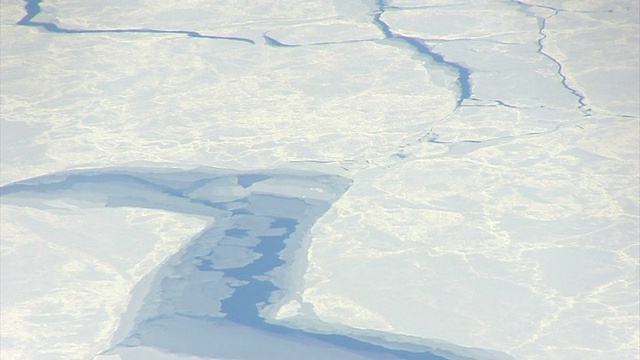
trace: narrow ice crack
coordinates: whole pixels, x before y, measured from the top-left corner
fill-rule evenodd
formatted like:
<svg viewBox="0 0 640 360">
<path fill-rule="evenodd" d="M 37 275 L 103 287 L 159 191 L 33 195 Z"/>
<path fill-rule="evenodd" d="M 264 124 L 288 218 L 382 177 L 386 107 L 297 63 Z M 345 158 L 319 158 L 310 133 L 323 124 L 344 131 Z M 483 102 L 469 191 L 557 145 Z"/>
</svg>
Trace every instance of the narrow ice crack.
<svg viewBox="0 0 640 360">
<path fill-rule="evenodd" d="M 395 33 L 391 29 L 391 28 L 381 17 L 389 7 L 384 0 L 378 0 L 376 4 L 378 8 L 374 15 L 373 21 L 378 27 L 387 39 L 396 39 L 404 41 L 418 53 L 429 57 L 437 63 L 447 66 L 455 71 L 459 75 L 456 80 L 460 93 L 455 108 L 459 108 L 465 100 L 470 99 L 472 92 L 470 78 L 471 70 L 458 63 L 446 60 L 443 55 L 435 52 L 425 44 L 425 40 L 416 37 L 412 37 Z"/>
<path fill-rule="evenodd" d="M 578 108 L 585 116 L 589 116 L 591 111 L 586 102 L 586 97 L 579 91 L 568 84 L 567 78 L 564 72 L 564 68 L 561 62 L 545 51 L 544 43 L 548 36 L 546 32 L 547 20 L 559 14 L 563 10 L 561 9 L 547 6 L 529 4 L 518 0 L 512 1 L 520 6 L 520 11 L 526 15 L 535 17 L 537 19 L 538 27 L 538 32 L 540 36 L 537 42 L 538 48 L 538 53 L 548 59 L 556 65 L 557 69 L 557 73 L 560 78 L 562 86 L 577 98 Z M 533 7 L 537 7 L 553 11 L 551 15 L 546 17 L 538 15 L 528 9 Z"/>
<path fill-rule="evenodd" d="M 263 40 L 264 38 L 266 44 L 273 47 L 298 47 L 301 45 L 293 44 L 286 44 L 281 42 L 270 36 L 269 37 L 266 33 L 264 34 L 263 35 Z"/>
<path fill-rule="evenodd" d="M 431 131 L 427 134 L 419 139 L 418 138 L 418 142 L 425 142 L 439 144 L 448 144 L 471 143 L 476 143 L 478 144 L 487 143 L 504 140 L 509 140 L 528 136 L 547 135 L 556 131 L 560 129 L 561 125 L 556 125 L 555 127 L 549 130 L 533 132 L 529 132 L 520 134 L 510 135 L 485 139 L 479 140 L 475 140 L 469 139 L 454 141 L 444 141 L 438 140 L 440 136 L 436 133 Z"/>
<path fill-rule="evenodd" d="M 563 71 L 563 66 L 561 62 L 556 59 L 548 53 L 544 51 L 544 47 L 543 42 L 547 37 L 547 35 L 544 31 L 546 26 L 546 22 L 548 18 L 542 18 L 539 22 L 540 27 L 539 32 L 541 36 L 538 42 L 538 52 L 556 64 L 558 68 L 557 72 L 561 79 L 561 84 L 576 97 L 579 104 L 578 108 L 586 114 L 587 114 L 591 111 L 587 106 L 585 100 L 585 96 L 576 89 L 570 86 L 567 82 L 567 78 Z M 553 16 L 557 15 L 558 12 L 556 12 Z"/>
<path fill-rule="evenodd" d="M 508 104 L 503 101 L 499 100 L 490 100 L 494 103 L 488 104 L 473 104 L 463 105 L 466 107 L 500 107 L 498 106 L 515 109 L 520 109 L 523 107 L 520 107 Z M 474 100 L 476 99 L 471 99 Z"/>
<path fill-rule="evenodd" d="M 107 33 L 136 33 L 159 34 L 180 34 L 195 38 L 236 41 L 255 44 L 253 40 L 247 38 L 207 35 L 203 35 L 196 31 L 184 30 L 163 30 L 140 28 L 112 29 L 72 29 L 62 28 L 53 23 L 32 21 L 41 11 L 40 4 L 42 0 L 25 0 L 26 4 L 25 7 L 26 13 L 24 17 L 16 23 L 17 25 L 42 28 L 50 32 L 66 34 L 84 34 Z"/>
</svg>

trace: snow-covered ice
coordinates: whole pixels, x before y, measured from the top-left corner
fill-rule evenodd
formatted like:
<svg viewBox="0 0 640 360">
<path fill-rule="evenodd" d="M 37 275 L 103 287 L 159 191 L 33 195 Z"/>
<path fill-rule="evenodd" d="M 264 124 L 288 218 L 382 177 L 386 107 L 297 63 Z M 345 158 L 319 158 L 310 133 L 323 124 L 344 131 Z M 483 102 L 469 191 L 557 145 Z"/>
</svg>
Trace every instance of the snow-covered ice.
<svg viewBox="0 0 640 360">
<path fill-rule="evenodd" d="M 94 3 L 0 0 L 0 80 L 1 350 L 3 359 L 163 359 L 257 358 L 636 359 L 640 354 L 639 226 L 640 86 L 640 10 L 637 1 L 354 1 L 114 1 Z"/>
</svg>

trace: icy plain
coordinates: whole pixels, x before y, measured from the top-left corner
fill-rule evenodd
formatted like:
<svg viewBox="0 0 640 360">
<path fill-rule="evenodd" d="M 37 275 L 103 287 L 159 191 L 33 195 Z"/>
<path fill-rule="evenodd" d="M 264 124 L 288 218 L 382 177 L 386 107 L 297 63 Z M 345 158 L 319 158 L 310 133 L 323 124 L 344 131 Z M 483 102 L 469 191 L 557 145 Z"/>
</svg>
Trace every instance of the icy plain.
<svg viewBox="0 0 640 360">
<path fill-rule="evenodd" d="M 637 359 L 640 355 L 639 232 L 640 81 L 639 10 L 638 1 L 295 1 L 107 1 L 93 2 L 0 0 L 0 164 L 0 268 L 0 350 L 3 359 L 346 359 L 369 358 L 440 359 Z"/>
</svg>

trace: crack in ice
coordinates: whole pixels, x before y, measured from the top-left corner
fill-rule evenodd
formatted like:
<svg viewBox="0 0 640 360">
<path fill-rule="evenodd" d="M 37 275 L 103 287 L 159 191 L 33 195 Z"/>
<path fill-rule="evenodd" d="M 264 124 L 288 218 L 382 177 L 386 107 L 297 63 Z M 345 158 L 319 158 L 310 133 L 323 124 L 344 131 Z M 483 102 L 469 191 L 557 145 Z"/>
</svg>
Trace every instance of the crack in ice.
<svg viewBox="0 0 640 360">
<path fill-rule="evenodd" d="M 398 39 L 403 41 L 411 47 L 418 53 L 429 57 L 437 63 L 445 65 L 454 70 L 458 75 L 456 82 L 458 86 L 460 94 L 456 103 L 456 108 L 459 108 L 465 100 L 470 99 L 472 92 L 472 88 L 470 80 L 471 70 L 458 63 L 446 60 L 444 56 L 438 53 L 433 51 L 430 47 L 425 44 L 424 40 L 416 37 L 412 37 L 395 33 L 391 29 L 391 28 L 381 17 L 389 7 L 384 0 L 378 0 L 376 3 L 378 10 L 374 13 L 373 21 L 382 32 L 387 39 Z"/>
<path fill-rule="evenodd" d="M 537 19 L 538 27 L 538 32 L 540 36 L 537 42 L 538 48 L 537 52 L 554 63 L 557 67 L 557 73 L 560 78 L 562 86 L 577 98 L 578 108 L 582 113 L 589 117 L 591 111 L 586 102 L 586 97 L 576 89 L 572 87 L 568 84 L 566 75 L 564 73 L 562 63 L 545 51 L 543 42 L 549 37 L 545 32 L 547 24 L 547 20 L 557 15 L 564 10 L 552 7 L 540 5 L 535 5 L 516 0 L 512 1 L 520 6 L 520 11 L 526 15 L 535 17 Z M 547 17 L 536 15 L 528 9 L 532 7 L 537 7 L 553 11 L 553 14 Z"/>
<path fill-rule="evenodd" d="M 267 172 L 242 173 L 206 168 L 190 170 L 139 168 L 106 168 L 52 174 L 0 186 L 0 196 L 5 203 L 15 202 L 24 206 L 49 210 L 48 200 L 59 198 L 91 202 L 93 207 L 126 207 L 158 209 L 179 213 L 215 218 L 211 225 L 199 233 L 170 260 L 162 264 L 152 286 L 135 318 L 134 326 L 122 340 L 117 340 L 103 354 L 117 353 L 120 347 L 151 346 L 171 352 L 180 352 L 181 337 L 163 335 L 165 328 L 173 329 L 182 316 L 205 322 L 209 331 L 254 331 L 257 338 L 245 335 L 240 339 L 245 345 L 258 347 L 275 339 L 291 339 L 301 344 L 316 344 L 325 350 L 336 349 L 359 358 L 423 359 L 444 360 L 429 347 L 417 344 L 388 342 L 372 333 L 351 331 L 344 335 L 339 332 L 316 332 L 275 323 L 267 320 L 260 309 L 278 300 L 281 281 L 274 271 L 293 276 L 284 267 L 292 261 L 291 256 L 313 224 L 351 185 L 351 180 L 335 175 L 315 173 Z M 296 181 L 302 189 L 321 188 L 323 196 L 316 198 L 309 194 L 293 195 L 268 192 L 268 184 L 278 180 L 291 183 Z M 213 355 L 225 349 L 225 344 L 206 339 L 205 343 L 190 343 L 190 354 L 201 352 Z M 230 196 L 234 191 L 217 193 L 211 189 L 222 184 L 243 192 L 239 195 Z M 205 294 L 199 289 L 217 284 L 212 294 Z M 239 257 L 232 261 L 226 260 L 228 248 Z M 211 311 L 201 312 L 202 303 L 208 303 Z M 214 315 L 216 300 L 219 304 L 221 315 Z M 216 282 L 216 276 L 208 276 L 212 272 L 218 274 L 223 282 Z M 225 287 L 231 288 L 230 294 L 225 295 Z"/>
<path fill-rule="evenodd" d="M 180 34 L 195 38 L 236 41 L 255 44 L 253 40 L 247 38 L 207 35 L 203 35 L 196 31 L 184 30 L 161 30 L 141 28 L 117 29 L 72 29 L 62 28 L 53 23 L 32 21 L 41 11 L 40 4 L 43 0 L 25 0 L 26 4 L 24 7 L 26 11 L 26 15 L 22 19 L 17 22 L 17 25 L 43 28 L 48 31 L 53 33 L 72 34 L 85 34 L 108 33 L 133 33 L 156 34 Z"/>
<path fill-rule="evenodd" d="M 266 33 L 263 34 L 263 39 L 265 40 L 265 44 L 268 46 L 280 48 L 289 48 L 311 46 L 319 46 L 334 45 L 347 44 L 360 43 L 375 42 L 380 40 L 378 39 L 358 39 L 338 41 L 331 41 L 317 42 L 305 44 L 296 44 L 284 43 L 278 40 L 271 36 Z"/>
<path fill-rule="evenodd" d="M 263 38 L 265 41 L 266 45 L 274 47 L 283 47 L 285 48 L 298 47 L 302 45 L 292 44 L 286 44 L 279 41 L 272 37 L 267 35 L 267 33 L 265 33 L 264 35 L 263 33 Z"/>
</svg>

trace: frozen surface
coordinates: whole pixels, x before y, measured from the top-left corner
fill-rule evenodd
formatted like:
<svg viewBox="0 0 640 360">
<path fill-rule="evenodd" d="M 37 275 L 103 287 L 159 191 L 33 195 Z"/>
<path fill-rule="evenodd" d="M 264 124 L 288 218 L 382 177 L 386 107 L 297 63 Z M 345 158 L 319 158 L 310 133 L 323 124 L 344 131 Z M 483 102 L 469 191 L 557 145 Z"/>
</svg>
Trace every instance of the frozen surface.
<svg viewBox="0 0 640 360">
<path fill-rule="evenodd" d="M 18 208 L 19 216 L 10 213 L 3 221 L 10 229 L 33 228 L 36 236 L 28 244 L 10 241 L 4 256 L 11 272 L 25 273 L 20 279 L 35 277 L 38 299 L 25 300 L 20 294 L 27 291 L 23 283 L 8 276 L 2 286 L 9 296 L 3 297 L 5 312 L 12 321 L 66 323 L 67 328 L 80 328 L 88 319 L 94 327 L 83 327 L 82 334 L 75 334 L 74 342 L 87 343 L 113 332 L 109 349 L 100 353 L 105 356 L 116 354 L 125 359 L 138 359 L 150 349 L 207 357 L 255 359 L 324 359 L 328 357 L 344 359 L 402 358 L 407 359 L 445 359 L 435 353 L 445 354 L 449 358 L 462 358 L 466 355 L 499 358 L 489 352 L 464 348 L 436 341 L 421 341 L 400 336 L 388 340 L 378 334 L 362 331 L 345 335 L 334 335 L 325 327 L 318 333 L 293 329 L 265 322 L 263 311 L 266 304 L 277 304 L 288 294 L 302 292 L 302 274 L 309 237 L 305 235 L 313 224 L 350 185 L 352 181 L 339 176 L 308 173 L 273 172 L 239 173 L 204 168 L 189 170 L 111 168 L 61 173 L 6 185 L 1 193 L 6 212 Z M 128 227 L 138 223 L 134 209 L 150 209 L 144 215 L 169 212 L 204 219 L 211 225 L 200 231 L 177 251 L 174 244 L 158 243 L 156 247 L 176 253 L 168 259 L 158 256 L 132 265 L 121 252 L 136 254 L 155 253 L 141 247 L 146 243 L 136 238 L 145 232 L 129 234 L 122 228 L 117 215 L 125 213 Z M 54 331 L 44 336 L 45 340 L 12 336 L 13 328 L 8 321 L 7 340 L 14 343 L 6 352 L 19 357 L 41 354 L 65 356 L 66 334 Z M 24 223 L 30 212 L 40 215 L 50 213 L 94 225 L 96 215 L 111 215 L 116 221 L 100 219 L 101 227 L 114 231 L 87 240 L 80 235 L 94 232 L 88 225 L 59 229 Z M 92 288 L 125 290 L 124 294 L 113 292 L 130 300 L 115 330 L 113 309 L 106 314 L 101 311 L 103 307 L 120 305 L 110 303 Z M 56 289 L 50 283 L 64 283 L 73 282 L 65 292 L 92 292 L 92 302 L 79 296 L 59 313 Z M 287 187 L 299 196 L 286 196 L 268 192 L 270 182 Z M 41 255 L 37 250 L 33 265 L 22 261 L 36 245 L 51 248 Z M 139 268 L 145 262 L 162 265 L 143 279 L 139 276 L 150 268 Z M 62 271 L 48 271 L 44 266 L 57 267 L 54 259 L 62 264 Z M 47 349 L 47 342 L 60 342 L 59 349 Z M 182 232 L 161 230 L 171 237 Z M 43 314 L 37 314 L 39 305 L 48 310 Z M 172 225 L 170 221 L 161 221 L 163 226 Z M 20 312 L 26 309 L 31 313 L 26 316 Z M 115 213 L 112 208 L 125 208 Z M 79 306 L 85 310 L 73 312 Z M 83 349 L 89 355 L 93 349 Z"/>
<path fill-rule="evenodd" d="M 364 358 L 390 356 L 398 358 L 637 359 L 640 354 L 639 247 L 639 16 L 638 1 L 387 1 L 113 1 L 89 2 L 0 0 L 1 267 L 1 347 L 3 359 L 178 359 L 300 357 Z M 265 352 L 264 346 L 276 343 L 290 351 L 280 354 Z M 279 246 L 264 248 L 267 239 L 279 239 Z"/>
</svg>

